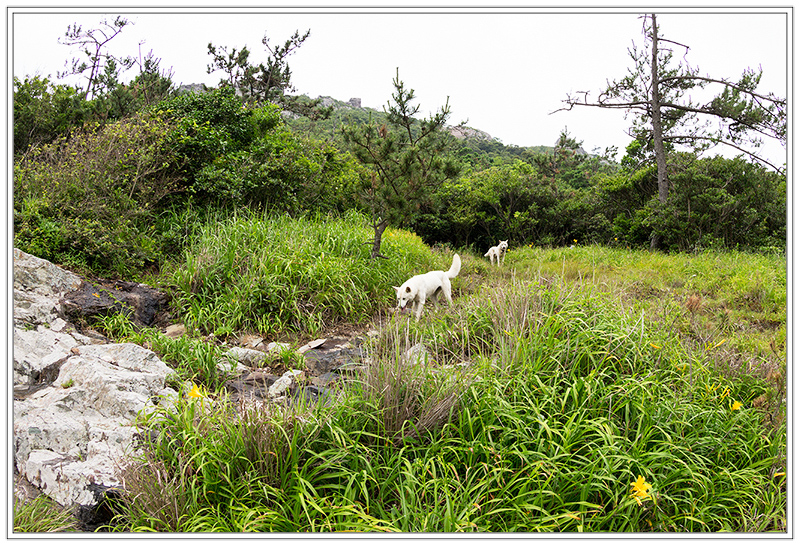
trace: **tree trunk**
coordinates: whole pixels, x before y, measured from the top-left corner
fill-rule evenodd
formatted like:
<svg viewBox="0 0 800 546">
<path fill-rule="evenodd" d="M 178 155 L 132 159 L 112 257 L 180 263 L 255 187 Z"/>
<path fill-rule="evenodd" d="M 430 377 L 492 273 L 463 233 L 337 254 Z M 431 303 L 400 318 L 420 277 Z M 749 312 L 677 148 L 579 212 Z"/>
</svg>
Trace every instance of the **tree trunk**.
<svg viewBox="0 0 800 546">
<path fill-rule="evenodd" d="M 371 258 L 373 259 L 378 258 L 382 258 L 386 259 L 387 257 L 380 254 L 380 250 L 382 238 L 382 236 L 389 223 L 387 219 L 383 219 L 378 223 L 373 222 L 374 233 L 374 237 L 372 245 Z"/>
<path fill-rule="evenodd" d="M 663 141 L 661 118 L 660 86 L 658 60 L 658 31 L 656 23 L 656 15 L 652 13 L 652 54 L 651 59 L 652 91 L 651 102 L 654 150 L 656 158 L 657 168 L 658 192 L 659 203 L 665 207 L 668 198 L 669 184 L 667 177 L 666 158 Z M 651 251 L 659 247 L 659 236 L 654 233 L 651 238 Z"/>
</svg>

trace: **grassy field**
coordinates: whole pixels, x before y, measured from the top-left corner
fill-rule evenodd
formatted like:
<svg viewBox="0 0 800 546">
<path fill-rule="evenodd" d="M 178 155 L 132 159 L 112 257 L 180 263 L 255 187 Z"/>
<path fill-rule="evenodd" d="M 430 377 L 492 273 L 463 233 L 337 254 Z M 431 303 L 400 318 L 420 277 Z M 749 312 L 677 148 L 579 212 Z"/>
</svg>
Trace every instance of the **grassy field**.
<svg viewBox="0 0 800 546">
<path fill-rule="evenodd" d="M 209 228 L 162 282 L 170 287 L 193 337 L 178 342 L 153 331 L 137 331 L 117 317 L 104 325 L 113 336 L 150 344 L 182 377 L 204 385 L 206 397 L 185 397 L 175 409 L 141 417 L 142 424 L 159 431 L 125 473 L 127 495 L 110 530 L 121 532 L 510 532 L 780 532 L 786 530 L 786 257 L 737 253 L 663 254 L 595 246 L 555 249 L 513 248 L 502 268 L 492 268 L 484 257 L 462 252 L 462 272 L 454 281 L 453 306 L 427 306 L 419 323 L 385 313 L 393 303 L 392 287 L 412 274 L 449 265 L 452 249 L 429 249 L 416 237 L 401 231 L 387 232 L 384 252 L 391 260 L 367 260 L 370 231 L 359 218 L 299 220 L 243 217 Z M 205 340 L 210 332 L 222 337 L 249 331 L 298 339 L 319 335 L 342 322 L 377 326 L 380 334 L 370 341 L 375 360 L 341 390 L 335 404 L 291 408 L 236 406 L 220 395 Z M 427 358 L 409 363 L 402 355 L 417 342 L 427 347 Z"/>
</svg>

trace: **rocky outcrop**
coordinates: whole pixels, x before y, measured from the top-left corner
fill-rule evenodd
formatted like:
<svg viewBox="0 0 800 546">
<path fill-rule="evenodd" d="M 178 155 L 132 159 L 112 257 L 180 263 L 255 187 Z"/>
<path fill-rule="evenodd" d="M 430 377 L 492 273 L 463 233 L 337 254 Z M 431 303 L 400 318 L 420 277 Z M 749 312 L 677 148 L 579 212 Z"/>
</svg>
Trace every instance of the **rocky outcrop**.
<svg viewBox="0 0 800 546">
<path fill-rule="evenodd" d="M 87 327 L 92 318 L 122 311 L 140 325 L 158 325 L 166 314 L 166 299 L 147 285 L 84 279 L 53 264 L 14 249 L 13 408 L 13 454 L 16 495 L 23 499 L 43 493 L 64 506 L 73 506 L 84 529 L 91 530 L 109 519 L 105 500 L 122 494 L 121 471 L 124 463 L 137 451 L 137 416 L 174 403 L 180 394 L 168 384 L 175 372 L 149 349 L 130 343 L 115 343 Z M 224 386 L 233 400 L 290 404 L 301 403 L 330 403 L 334 387 L 364 361 L 359 337 L 318 339 L 294 350 L 288 345 L 251 337 L 226 350 L 217 368 L 231 378 Z M 276 369 L 269 352 L 278 351 L 301 369 Z M 182 325 L 170 325 L 162 330 L 171 338 L 187 334 Z"/>
<path fill-rule="evenodd" d="M 466 126 L 461 125 L 457 126 L 448 126 L 446 129 L 451 135 L 459 139 L 465 139 L 469 138 L 473 139 L 490 141 L 494 139 L 488 133 Z"/>
<path fill-rule="evenodd" d="M 135 420 L 140 411 L 154 410 L 157 405 L 174 401 L 178 393 L 165 385 L 167 375 L 174 372 L 151 351 L 133 344 L 109 344 L 73 347 L 60 366 L 58 375 L 50 385 L 14 402 L 14 447 L 17 472 L 61 505 L 93 505 L 99 503 L 98 492 L 121 485 L 118 478 L 119 464 L 134 451 Z"/>
<path fill-rule="evenodd" d="M 105 498 L 120 486 L 119 464 L 134 451 L 135 419 L 139 413 L 173 401 L 179 394 L 166 385 L 168 375 L 174 372 L 151 351 L 133 344 L 115 344 L 91 330 L 80 331 L 67 319 L 71 296 L 84 287 L 91 286 L 87 281 L 48 262 L 14 249 L 13 423 L 13 456 L 17 491 L 28 495 L 42 492 L 64 506 L 74 506 L 89 520 Z M 128 307 L 135 317 L 147 316 L 136 313 L 137 304 Z"/>
</svg>

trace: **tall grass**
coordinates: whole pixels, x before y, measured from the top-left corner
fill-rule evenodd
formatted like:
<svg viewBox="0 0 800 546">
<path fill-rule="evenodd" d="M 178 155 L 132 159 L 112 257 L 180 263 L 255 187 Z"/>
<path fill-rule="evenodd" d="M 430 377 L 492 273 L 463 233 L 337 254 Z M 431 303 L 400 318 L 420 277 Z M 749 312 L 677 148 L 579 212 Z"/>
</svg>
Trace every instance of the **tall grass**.
<svg viewBox="0 0 800 546">
<path fill-rule="evenodd" d="M 203 409 L 187 404 L 174 415 L 153 416 L 148 425 L 158 432 L 126 482 L 129 498 L 115 524 L 115 530 L 339 532 L 657 532 L 786 531 L 786 420 L 770 418 L 786 411 L 774 378 L 720 369 L 713 357 L 725 348 L 682 342 L 685 332 L 653 322 L 650 308 L 635 306 L 590 284 L 547 273 L 520 275 L 491 271 L 480 288 L 460 294 L 451 308 L 432 306 L 418 324 L 401 315 L 386 321 L 373 348 L 375 360 L 343 390 L 337 403 L 282 410 L 272 407 L 232 408 L 222 397 Z M 632 494 L 631 485 L 640 476 L 652 486 L 644 500 Z M 427 357 L 409 360 L 407 350 L 421 342 L 427 349 Z M 154 482 L 172 484 L 161 497 Z"/>
<path fill-rule="evenodd" d="M 336 321 L 364 322 L 391 303 L 394 296 L 391 285 L 398 285 L 411 274 L 441 266 L 437 256 L 414 235 L 391 229 L 384 234 L 383 252 L 391 257 L 391 261 L 369 259 L 368 242 L 372 234 L 364 219 L 353 212 L 344 218 L 324 217 L 296 218 L 243 213 L 206 227 L 186 254 L 185 264 L 173 273 L 175 302 L 186 324 L 200 332 L 223 336 L 247 330 L 273 336 L 287 332 L 307 332 L 315 335 Z"/>
<path fill-rule="evenodd" d="M 13 533 L 43 533 L 76 532 L 80 531 L 71 511 L 62 507 L 43 494 L 25 502 L 15 499 L 13 510 Z"/>
</svg>

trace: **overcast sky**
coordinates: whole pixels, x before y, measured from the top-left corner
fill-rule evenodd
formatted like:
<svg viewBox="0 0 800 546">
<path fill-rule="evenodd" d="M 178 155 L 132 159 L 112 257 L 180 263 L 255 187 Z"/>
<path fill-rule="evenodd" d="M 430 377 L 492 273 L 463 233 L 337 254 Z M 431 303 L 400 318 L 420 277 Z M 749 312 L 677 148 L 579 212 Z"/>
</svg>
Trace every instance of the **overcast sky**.
<svg viewBox="0 0 800 546">
<path fill-rule="evenodd" d="M 507 144 L 523 146 L 552 145 L 565 128 L 589 151 L 615 145 L 622 152 L 631 139 L 624 133 L 630 124 L 622 111 L 584 107 L 568 112 L 555 112 L 569 92 L 602 90 L 607 81 L 623 78 L 632 64 L 627 50 L 634 44 L 643 47 L 641 9 L 605 9 L 468 8 L 461 6 L 433 11 L 380 8 L 270 9 L 217 9 L 209 7 L 182 9 L 12 9 L 8 21 L 13 75 L 20 77 L 38 75 L 54 77 L 77 52 L 58 42 L 73 21 L 88 29 L 97 27 L 101 19 L 122 15 L 133 23 L 109 44 L 111 53 L 121 56 L 152 53 L 161 60 L 161 68 L 172 71 L 174 82 L 217 84 L 223 73 L 207 74 L 207 44 L 249 49 L 254 62 L 266 61 L 267 54 L 260 40 L 267 34 L 272 44 L 282 43 L 296 30 L 311 30 L 310 38 L 288 59 L 297 93 L 347 100 L 360 97 L 363 106 L 380 109 L 390 100 L 396 68 L 407 87 L 414 88 L 423 115 L 436 110 L 449 98 L 452 125 L 464 121 Z M 658 10 L 662 37 L 691 47 L 684 59 L 705 74 L 735 80 L 748 68 L 764 70 L 759 90 L 789 97 L 791 55 L 786 37 L 792 35 L 787 8 L 668 9 Z M 783 162 L 783 149 L 772 143 L 769 155 Z M 676 58 L 685 52 L 676 48 Z"/>
</svg>

